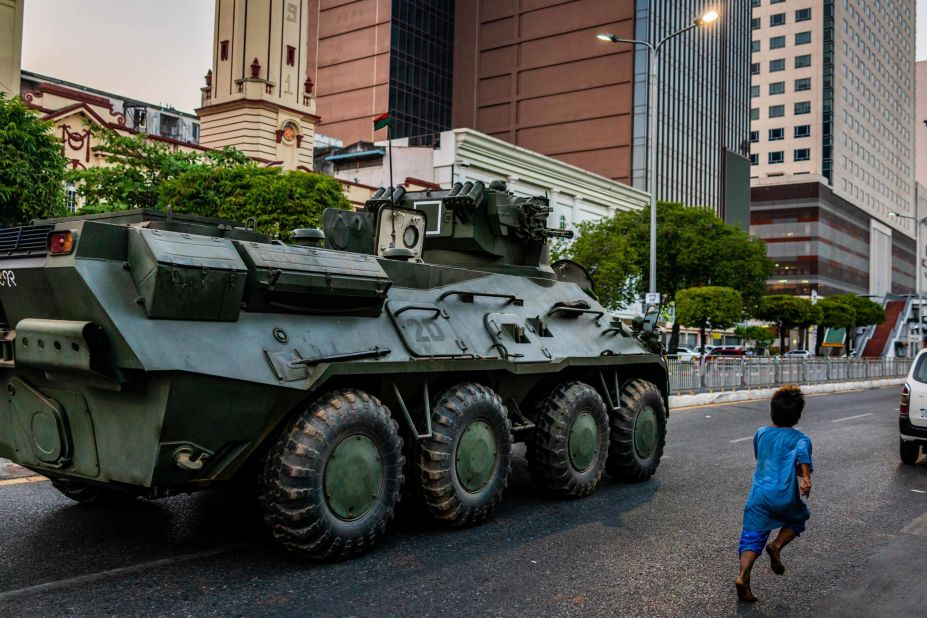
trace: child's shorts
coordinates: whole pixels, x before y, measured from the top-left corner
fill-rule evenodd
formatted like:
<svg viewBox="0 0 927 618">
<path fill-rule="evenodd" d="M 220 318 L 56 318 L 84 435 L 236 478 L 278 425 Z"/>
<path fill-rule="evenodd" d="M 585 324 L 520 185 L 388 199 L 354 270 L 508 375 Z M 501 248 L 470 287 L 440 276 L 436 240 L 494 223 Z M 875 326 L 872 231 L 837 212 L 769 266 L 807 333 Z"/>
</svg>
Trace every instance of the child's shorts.
<svg viewBox="0 0 927 618">
<path fill-rule="evenodd" d="M 752 551 L 758 554 L 762 553 L 772 530 L 762 531 L 754 531 L 742 530 L 739 548 L 739 555 L 747 551 Z M 798 537 L 805 529 L 804 523 L 796 523 L 794 524 L 789 524 L 783 527 L 793 530 Z"/>
</svg>

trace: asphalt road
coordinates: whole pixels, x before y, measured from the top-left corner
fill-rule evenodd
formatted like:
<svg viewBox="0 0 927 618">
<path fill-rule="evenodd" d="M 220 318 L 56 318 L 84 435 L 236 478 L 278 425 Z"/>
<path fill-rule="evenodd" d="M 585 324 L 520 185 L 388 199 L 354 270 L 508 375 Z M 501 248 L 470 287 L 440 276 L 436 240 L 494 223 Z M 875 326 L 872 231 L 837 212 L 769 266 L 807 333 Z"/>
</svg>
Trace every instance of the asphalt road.
<svg viewBox="0 0 927 618">
<path fill-rule="evenodd" d="M 605 483 L 594 496 L 578 501 L 550 500 L 533 489 L 522 455 L 518 457 L 507 500 L 492 520 L 477 528 L 447 532 L 407 512 L 380 546 L 362 558 L 332 565 L 305 563 L 277 551 L 259 531 L 254 511 L 228 495 L 209 493 L 103 511 L 72 505 L 46 482 L 0 485 L 0 615 L 273 615 L 682 616 L 747 614 L 761 616 L 866 616 L 925 615 L 927 598 L 927 465 L 902 466 L 897 459 L 897 387 L 809 398 L 801 428 L 813 439 L 816 470 L 808 531 L 782 554 L 788 570 L 784 578 L 773 575 L 765 562 L 757 563 L 753 589 L 762 600 L 754 606 L 737 605 L 733 588 L 741 511 L 753 467 L 751 435 L 767 418 L 767 403 L 746 403 L 676 411 L 670 419 L 667 454 L 654 480 L 638 485 Z"/>
</svg>

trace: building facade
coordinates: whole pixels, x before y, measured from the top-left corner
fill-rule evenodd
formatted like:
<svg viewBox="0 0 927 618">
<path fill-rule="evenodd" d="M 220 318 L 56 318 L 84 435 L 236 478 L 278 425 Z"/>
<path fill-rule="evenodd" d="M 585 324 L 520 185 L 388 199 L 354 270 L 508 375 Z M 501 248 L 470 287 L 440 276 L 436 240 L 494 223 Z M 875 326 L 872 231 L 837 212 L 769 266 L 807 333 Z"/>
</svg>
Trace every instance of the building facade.
<svg viewBox="0 0 927 618">
<path fill-rule="evenodd" d="M 624 38 L 655 38 L 687 25 L 711 7 L 721 11 L 721 19 L 709 29 L 689 33 L 665 49 L 660 108 L 659 198 L 707 207 L 746 226 L 749 197 L 748 139 L 749 135 L 749 5 L 747 0 L 660 2 L 644 0 L 575 0 L 520 2 L 513 0 L 438 0 L 426 3 L 403 0 L 348 0 L 336 2 L 312 0 L 309 11 L 319 17 L 309 42 L 309 56 L 315 63 L 320 131 L 347 143 L 384 141 L 388 130 L 374 131 L 373 118 L 388 112 L 392 118 L 389 136 L 426 144 L 449 128 L 470 128 L 629 185 L 646 189 L 647 139 L 647 58 L 627 45 L 604 43 L 594 35 L 605 31 Z"/>
<path fill-rule="evenodd" d="M 309 60 L 305 57 L 312 16 L 309 11 L 309 0 L 253 0 L 242 2 L 235 0 L 217 0 L 216 5 L 212 67 L 207 74 L 202 92 L 202 106 L 196 111 L 201 120 L 200 144 L 215 149 L 232 146 L 254 159 L 287 169 L 312 169 L 315 126 L 319 119 L 315 114 L 316 102 L 313 83 L 308 72 Z"/>
<path fill-rule="evenodd" d="M 636 0 L 635 39 L 657 41 L 691 24 L 695 18 L 712 9 L 720 11 L 720 18 L 708 26 L 695 29 L 667 42 L 659 61 L 658 69 L 660 88 L 658 100 L 656 192 L 658 199 L 712 208 L 726 221 L 747 227 L 749 211 L 749 101 L 751 77 L 749 72 L 751 5 L 747 0 L 680 0 L 672 3 Z M 633 186 L 643 189 L 647 187 L 647 135 L 649 57 L 645 49 L 637 49 L 634 60 L 633 146 L 631 159 Z"/>
<path fill-rule="evenodd" d="M 0 0 L 0 93 L 11 94 L 16 94 L 20 92 L 20 84 L 19 79 L 21 63 L 23 23 L 24 0 Z"/>
<path fill-rule="evenodd" d="M 770 283 L 775 290 L 800 294 L 816 290 L 822 293 L 855 292 L 881 296 L 887 293 L 909 293 L 915 291 L 915 237 L 914 53 L 915 0 L 882 0 L 876 3 L 853 0 L 753 0 L 752 32 L 751 183 L 753 190 L 751 231 L 770 242 L 770 253 L 783 265 L 818 262 L 820 269 L 797 279 L 780 271 Z M 809 183 L 820 185 L 813 193 L 823 197 L 819 217 L 808 242 L 801 244 L 792 239 L 807 237 L 806 202 Z M 828 233 L 823 224 L 832 215 L 840 217 L 829 224 L 846 226 L 846 235 Z M 856 256 L 825 266 L 828 260 L 842 252 Z M 773 224 L 765 212 L 776 210 L 783 216 Z M 839 204 L 835 212 L 827 206 Z M 791 218 L 783 212 L 791 207 Z"/>
</svg>

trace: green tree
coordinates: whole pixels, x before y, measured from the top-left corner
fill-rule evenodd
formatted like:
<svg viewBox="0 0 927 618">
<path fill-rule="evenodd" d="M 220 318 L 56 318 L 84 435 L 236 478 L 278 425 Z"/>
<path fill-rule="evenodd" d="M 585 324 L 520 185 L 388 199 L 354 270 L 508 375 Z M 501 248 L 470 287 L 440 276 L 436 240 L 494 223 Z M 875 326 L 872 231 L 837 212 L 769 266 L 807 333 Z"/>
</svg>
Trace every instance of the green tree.
<svg viewBox="0 0 927 618">
<path fill-rule="evenodd" d="M 700 328 L 701 351 L 704 353 L 706 341 L 706 331 L 708 327 L 723 329 L 732 326 L 743 318 L 744 304 L 741 294 L 736 290 L 728 287 L 708 286 L 684 289 L 677 292 L 676 297 L 676 322 L 686 326 Z"/>
<path fill-rule="evenodd" d="M 59 216 L 66 214 L 64 202 L 64 176 L 67 163 L 61 152 L 61 144 L 51 132 L 52 125 L 42 120 L 18 98 L 8 99 L 0 92 L 0 226 L 7 227 L 24 223 L 32 219 Z"/>
<path fill-rule="evenodd" d="M 766 256 L 766 247 L 763 241 L 753 238 L 735 226 L 727 225 L 710 210 L 661 201 L 658 205 L 657 258 L 657 289 L 661 292 L 664 305 L 674 302 L 677 292 L 685 288 L 708 286 L 725 286 L 739 290 L 749 310 L 753 309 L 763 296 L 767 280 L 772 273 L 772 263 Z M 580 224 L 577 240 L 563 248 L 560 254 L 583 264 L 594 278 L 598 295 L 607 307 L 616 308 L 626 305 L 644 293 L 649 288 L 649 208 L 639 211 L 621 212 L 608 219 Z M 679 322 L 674 324 L 669 348 L 672 352 L 678 347 Z"/>
<path fill-rule="evenodd" d="M 852 294 L 830 296 L 835 302 L 839 302 L 853 308 L 855 315 L 855 321 L 851 324 L 847 325 L 846 329 L 845 348 L 848 355 L 851 351 L 851 345 L 856 327 L 882 324 L 886 319 L 886 315 L 884 309 L 880 304 L 875 302 L 868 298 Z"/>
<path fill-rule="evenodd" d="M 182 151 L 175 146 L 149 139 L 143 134 L 127 136 L 94 125 L 91 129 L 101 138 L 96 150 L 105 154 L 106 166 L 68 171 L 68 180 L 76 185 L 85 212 L 99 212 L 132 208 L 157 208 L 162 206 L 160 196 L 163 183 L 175 178 L 188 171 L 204 167 L 227 166 L 250 166 L 254 165 L 245 155 L 233 148 L 220 151 Z"/>
<path fill-rule="evenodd" d="M 779 351 L 780 355 L 785 353 L 785 338 L 788 331 L 792 328 L 814 324 L 817 317 L 817 312 L 809 299 L 788 295 L 771 295 L 763 298 L 754 313 L 754 317 L 763 320 L 774 323 L 778 331 L 780 340 Z"/>
<path fill-rule="evenodd" d="M 202 166 L 187 171 L 163 184 L 160 199 L 162 205 L 170 204 L 178 212 L 238 221 L 254 218 L 258 231 L 286 238 L 293 229 L 301 227 L 321 227 L 324 208 L 350 208 L 339 181 L 329 176 L 298 171 L 284 172 L 276 168 L 260 168 L 252 166 L 219 167 Z"/>
<path fill-rule="evenodd" d="M 821 318 L 818 324 L 819 334 L 816 347 L 816 354 L 820 354 L 820 348 L 823 342 L 823 338 L 820 333 L 824 332 L 823 328 L 845 328 L 848 333 L 856 322 L 856 312 L 853 306 L 836 296 L 819 299 L 817 306 L 821 311 Z"/>
<path fill-rule="evenodd" d="M 630 228 L 637 223 L 632 213 L 620 212 L 613 217 L 580 223 L 577 236 L 571 244 L 558 244 L 553 252 L 555 258 L 566 257 L 572 259 L 586 267 L 595 284 L 596 294 L 604 306 L 614 309 L 618 309 L 631 303 L 637 298 L 638 290 L 634 280 L 641 275 L 637 267 L 636 249 L 629 240 Z"/>
<path fill-rule="evenodd" d="M 746 342 L 752 342 L 755 349 L 759 352 L 765 352 L 776 337 L 775 333 L 767 327 L 763 326 L 752 325 L 750 326 L 739 326 L 734 329 L 734 333 Z"/>
</svg>

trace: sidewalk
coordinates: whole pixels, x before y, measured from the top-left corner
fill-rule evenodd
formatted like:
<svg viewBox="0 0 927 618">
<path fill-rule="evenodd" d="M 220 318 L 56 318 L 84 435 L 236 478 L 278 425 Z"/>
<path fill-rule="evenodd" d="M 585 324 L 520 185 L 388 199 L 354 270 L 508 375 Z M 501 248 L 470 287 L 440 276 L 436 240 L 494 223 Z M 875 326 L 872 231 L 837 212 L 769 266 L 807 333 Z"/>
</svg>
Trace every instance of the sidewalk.
<svg viewBox="0 0 927 618">
<path fill-rule="evenodd" d="M 0 480 L 4 480 L 12 478 L 16 478 L 33 475 L 33 472 L 13 463 L 6 459 L 0 458 Z"/>
</svg>

